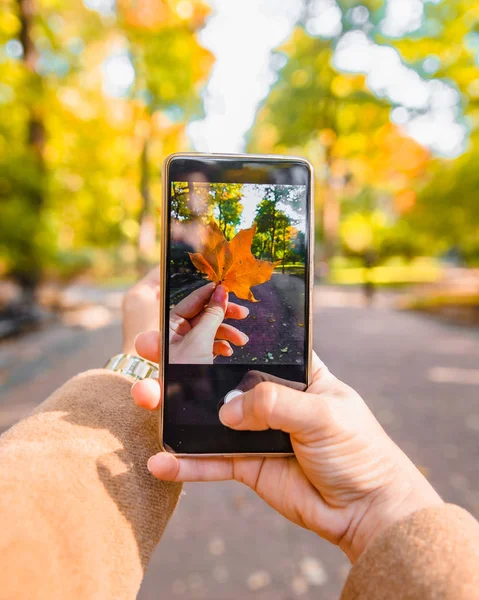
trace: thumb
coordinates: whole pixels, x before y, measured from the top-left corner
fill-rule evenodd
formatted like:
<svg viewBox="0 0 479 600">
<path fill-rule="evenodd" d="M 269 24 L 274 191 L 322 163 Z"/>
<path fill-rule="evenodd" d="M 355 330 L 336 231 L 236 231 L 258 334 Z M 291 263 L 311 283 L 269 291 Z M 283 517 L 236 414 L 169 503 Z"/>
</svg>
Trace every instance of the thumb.
<svg viewBox="0 0 479 600">
<path fill-rule="evenodd" d="M 261 382 L 251 390 L 223 405 L 219 414 L 221 422 L 232 429 L 241 430 L 257 430 L 276 429 L 292 434 L 303 434 L 313 428 L 317 430 L 320 423 L 324 421 L 326 406 L 318 396 L 297 390 L 271 382 Z"/>
<path fill-rule="evenodd" d="M 194 336 L 209 337 L 213 340 L 219 327 L 224 320 L 228 301 L 228 290 L 223 285 L 218 285 L 215 289 L 207 305 L 204 309 L 201 315 L 193 329 Z"/>
</svg>

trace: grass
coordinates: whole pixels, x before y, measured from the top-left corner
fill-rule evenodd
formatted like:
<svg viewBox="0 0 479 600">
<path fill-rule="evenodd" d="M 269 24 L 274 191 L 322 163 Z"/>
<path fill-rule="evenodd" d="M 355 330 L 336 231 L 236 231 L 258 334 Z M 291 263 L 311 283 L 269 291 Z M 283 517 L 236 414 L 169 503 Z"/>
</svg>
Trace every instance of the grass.
<svg viewBox="0 0 479 600">
<path fill-rule="evenodd" d="M 105 280 L 100 280 L 102 279 L 95 280 L 95 284 L 99 287 L 108 289 L 111 288 L 117 288 L 130 287 L 134 285 L 140 278 L 140 277 L 133 274 L 118 276 L 113 276 Z"/>
<path fill-rule="evenodd" d="M 479 308 L 479 295 L 473 295 L 442 294 L 428 297 L 416 298 L 407 303 L 406 308 L 413 310 L 435 310 L 449 307 L 472 308 Z"/>
<path fill-rule="evenodd" d="M 358 285 L 369 281 L 378 286 L 386 286 L 403 285 L 425 283 L 434 283 L 440 280 L 442 273 L 442 268 L 434 263 L 426 262 L 419 262 L 408 265 L 391 265 L 379 266 L 368 269 L 361 267 L 333 267 L 328 278 L 329 283 L 344 285 Z"/>
</svg>

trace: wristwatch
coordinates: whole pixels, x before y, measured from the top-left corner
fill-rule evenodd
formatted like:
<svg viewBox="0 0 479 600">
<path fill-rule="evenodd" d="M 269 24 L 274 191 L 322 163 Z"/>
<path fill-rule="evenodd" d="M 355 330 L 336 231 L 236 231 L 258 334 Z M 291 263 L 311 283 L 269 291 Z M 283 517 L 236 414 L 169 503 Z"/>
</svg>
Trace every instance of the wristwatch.
<svg viewBox="0 0 479 600">
<path fill-rule="evenodd" d="M 140 357 L 126 354 L 117 354 L 108 360 L 108 361 L 104 367 L 105 369 L 120 373 L 136 381 L 148 378 L 158 378 L 159 373 L 158 366 L 154 363 Z"/>
</svg>

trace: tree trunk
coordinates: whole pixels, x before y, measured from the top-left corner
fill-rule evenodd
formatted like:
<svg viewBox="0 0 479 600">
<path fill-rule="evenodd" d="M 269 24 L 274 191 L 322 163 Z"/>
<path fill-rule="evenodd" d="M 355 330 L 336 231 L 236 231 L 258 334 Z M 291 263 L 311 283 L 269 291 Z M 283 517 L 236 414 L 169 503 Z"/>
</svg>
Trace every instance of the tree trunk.
<svg viewBox="0 0 479 600">
<path fill-rule="evenodd" d="M 226 236 L 226 223 L 224 219 L 222 208 L 222 201 L 220 198 L 218 201 L 218 216 L 219 224 L 220 228 L 225 236 Z"/>
<path fill-rule="evenodd" d="M 177 221 L 179 218 L 179 209 L 180 211 L 179 199 L 176 186 L 174 185 L 172 186 L 174 199 L 174 204 L 172 208 L 172 215 Z"/>
<path fill-rule="evenodd" d="M 341 213 L 341 208 L 338 196 L 333 184 L 331 173 L 332 160 L 330 148 L 326 150 L 326 159 L 327 175 L 322 212 L 322 221 L 324 240 L 324 258 L 328 263 L 334 257 L 338 250 L 339 232 Z"/>
<path fill-rule="evenodd" d="M 272 220 L 272 226 L 271 247 L 271 259 L 274 263 L 274 243 L 276 231 L 276 204 L 275 204 L 273 209 Z"/>
<path fill-rule="evenodd" d="M 326 147 L 325 155 L 327 174 L 325 185 L 324 201 L 322 209 L 322 222 L 324 241 L 324 257 L 327 263 L 337 254 L 339 247 L 339 232 L 341 217 L 340 190 L 338 191 L 332 176 L 332 165 L 333 161 L 332 152 L 332 143 Z M 325 104 L 325 112 L 329 127 L 337 138 L 338 133 L 338 116 L 341 102 L 330 93 L 324 98 Z"/>
<path fill-rule="evenodd" d="M 148 163 L 149 141 L 148 136 L 145 137 L 140 159 L 140 192 L 142 199 L 142 205 L 139 217 L 138 255 L 137 268 L 141 274 L 146 271 L 149 261 L 148 259 L 152 257 L 155 247 L 156 229 L 154 216 L 152 214 L 152 204 L 149 183 L 149 167 Z"/>
<path fill-rule="evenodd" d="M 340 204 L 335 191 L 328 183 L 325 192 L 322 213 L 322 218 L 324 237 L 324 250 L 325 258 L 328 262 L 337 253 L 339 236 L 340 214 Z"/>
<path fill-rule="evenodd" d="M 43 93 L 43 82 L 37 71 L 39 56 L 32 37 L 33 22 L 36 8 L 34 0 L 17 0 L 18 13 L 20 22 L 20 30 L 19 35 L 23 48 L 23 62 L 29 74 L 29 84 L 36 92 L 33 96 L 40 99 L 39 105 L 33 103 L 28 107 L 28 136 L 26 141 L 31 157 L 35 164 L 38 177 L 38 185 L 30 192 L 31 208 L 38 221 L 44 202 L 44 192 L 45 166 L 44 153 L 46 137 L 40 106 Z M 41 265 L 35 249 L 33 231 L 32 236 L 24 243 L 24 254 L 29 269 L 21 268 L 13 271 L 13 275 L 18 281 L 22 287 L 23 302 L 30 305 L 34 303 L 35 292 L 41 273 Z"/>
</svg>

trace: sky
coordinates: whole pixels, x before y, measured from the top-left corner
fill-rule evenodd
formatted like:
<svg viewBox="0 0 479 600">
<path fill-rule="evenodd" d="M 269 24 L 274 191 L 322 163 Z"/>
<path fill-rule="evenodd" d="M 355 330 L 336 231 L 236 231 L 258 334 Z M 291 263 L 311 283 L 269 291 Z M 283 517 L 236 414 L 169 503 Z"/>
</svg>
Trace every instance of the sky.
<svg viewBox="0 0 479 600">
<path fill-rule="evenodd" d="M 257 108 L 275 81 L 275 72 L 271 67 L 271 52 L 288 38 L 302 11 L 302 0 L 210 0 L 215 12 L 200 35 L 202 43 L 216 55 L 216 63 L 204 95 L 206 118 L 189 125 L 189 134 L 196 150 L 206 152 L 240 152 L 244 150 L 244 137 L 253 123 Z M 460 119 L 459 94 L 453 87 L 439 80 L 424 80 L 414 71 L 403 64 L 397 52 L 392 48 L 375 44 L 360 29 L 341 35 L 334 58 L 338 70 L 367 74 L 368 87 L 379 96 L 389 98 L 395 106 L 390 118 L 403 128 L 406 133 L 439 155 L 454 158 L 463 152 L 468 132 Z M 424 2 L 437 2 L 442 0 L 387 0 L 385 17 L 380 26 L 382 31 L 391 38 L 402 36 L 418 29 L 422 25 Z M 312 0 L 309 20 L 305 23 L 308 33 L 328 38 L 341 34 L 340 12 L 335 0 Z M 359 27 L 367 25 L 369 15 L 366 7 L 358 6 L 353 11 L 352 16 Z M 432 57 L 426 57 L 425 65 L 432 75 L 438 66 Z"/>
<path fill-rule="evenodd" d="M 241 202 L 243 206 L 243 210 L 241 218 L 240 227 L 242 229 L 251 227 L 255 221 L 256 209 L 260 202 L 264 199 L 263 187 L 270 187 L 256 184 L 244 184 L 242 190 L 243 196 Z M 299 230 L 305 232 L 305 219 L 304 214 L 299 214 L 291 208 L 282 204 L 280 207 L 286 214 L 294 220 L 295 227 Z M 297 187 L 304 187 L 304 191 L 306 192 L 306 186 L 294 186 Z"/>
<path fill-rule="evenodd" d="M 196 149 L 205 152 L 240 152 L 244 150 L 244 136 L 253 123 L 258 104 L 265 98 L 276 77 L 270 66 L 271 51 L 288 37 L 302 10 L 302 0 L 209 0 L 215 12 L 200 35 L 200 41 L 216 56 L 216 62 L 204 96 L 206 119 L 189 125 L 189 134 Z"/>
</svg>

